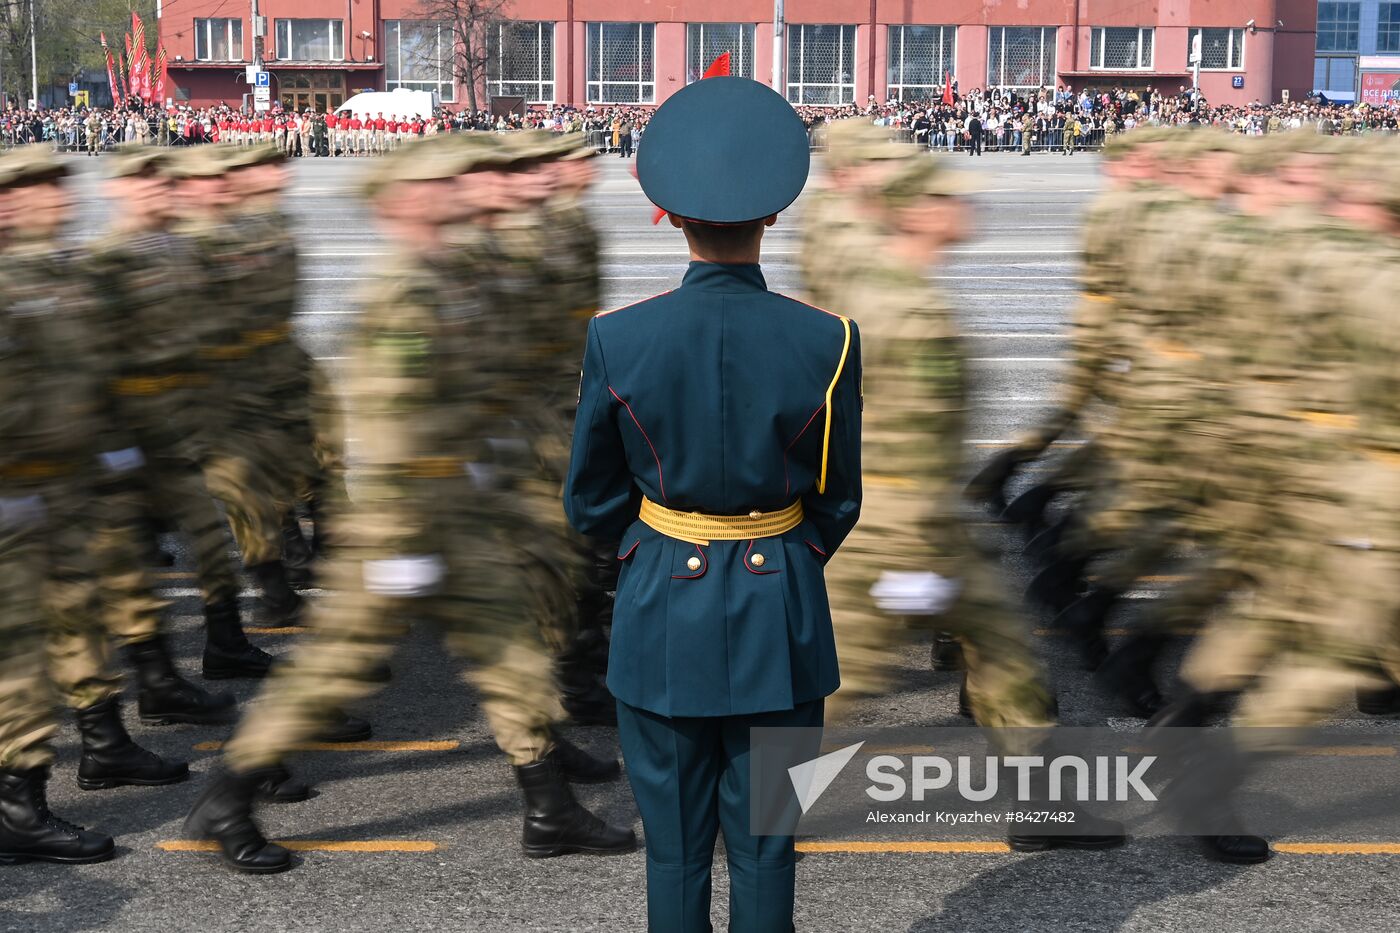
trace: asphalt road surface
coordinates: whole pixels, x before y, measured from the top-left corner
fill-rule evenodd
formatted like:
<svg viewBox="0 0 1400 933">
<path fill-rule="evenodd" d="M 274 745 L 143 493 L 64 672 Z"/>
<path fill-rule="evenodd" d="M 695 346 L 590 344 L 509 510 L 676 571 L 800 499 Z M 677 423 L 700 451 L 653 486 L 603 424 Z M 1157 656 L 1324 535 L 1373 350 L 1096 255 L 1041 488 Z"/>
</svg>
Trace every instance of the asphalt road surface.
<svg viewBox="0 0 1400 933">
<path fill-rule="evenodd" d="M 83 793 L 74 784 L 77 740 L 66 726 L 50 795 L 57 813 L 117 835 L 120 855 L 107 864 L 70 868 L 36 865 L 0 869 L 0 931 L 240 931 L 291 930 L 638 931 L 644 928 L 644 856 L 528 861 L 518 853 L 519 803 L 512 773 L 485 730 L 476 699 L 430 632 L 419 632 L 396 654 L 393 684 L 360 711 L 374 722 L 376 742 L 352 751 L 309 751 L 294 763 L 320 790 L 311 802 L 260 811 L 268 835 L 305 845 L 298 869 L 276 877 L 242 877 L 222 868 L 214 854 L 179 847 L 182 818 L 203 784 L 226 728 L 132 728 L 140 741 L 163 754 L 191 760 L 195 779 L 176 787 Z M 1264 867 L 1232 868 L 1205 861 L 1188 840 L 1152 839 L 1108 853 L 1012 854 L 1008 851 L 839 851 L 806 854 L 799 866 L 797 928 L 803 931 L 1092 931 L 1395 930 L 1400 925 L 1400 839 L 1381 855 L 1345 845 L 1332 855 L 1281 853 Z M 1048 404 L 1066 349 L 1063 337 L 1076 286 L 1078 223 L 1101 181 L 1095 156 L 990 154 L 980 160 L 941 155 L 979 175 L 975 239 L 954 248 L 937 278 L 963 319 L 975 378 L 970 457 L 981 459 Z M 355 313 L 355 297 L 387 252 L 354 191 L 360 163 L 298 163 L 288 199 L 303 252 L 298 339 L 334 368 Z M 605 157 L 591 207 L 604 242 L 606 305 L 626 304 L 675 286 L 685 264 L 680 232 L 649 225 L 649 209 L 622 161 Z M 901 680 L 894 694 L 865 704 L 856 720 L 862 725 L 958 725 L 954 675 L 928 673 L 926 644 L 903 652 Z M 1026 616 L 1059 695 L 1063 721 L 1089 725 L 1120 714 L 1104 705 L 1040 617 Z M 197 678 L 199 606 L 187 568 L 164 576 L 177 649 L 187 674 Z M 795 266 L 800 203 L 765 238 L 765 271 L 771 288 L 801 293 Z M 104 215 L 93 161 L 77 156 L 78 236 L 99 230 Z M 611 819 L 641 826 L 625 783 L 579 790 L 586 804 Z M 570 729 L 573 739 L 600 753 L 616 752 L 612 730 Z M 727 927 L 723 855 L 716 864 L 715 924 Z M 295 633 L 254 636 L 273 652 L 285 650 Z M 1026 571 L 1008 559 L 1006 585 L 1019 596 Z M 191 314 L 218 313 L 218 295 L 209 295 Z M 984 523 L 978 531 L 997 544 L 1001 529 Z M 1392 735 L 1391 724 L 1357 725 Z"/>
</svg>

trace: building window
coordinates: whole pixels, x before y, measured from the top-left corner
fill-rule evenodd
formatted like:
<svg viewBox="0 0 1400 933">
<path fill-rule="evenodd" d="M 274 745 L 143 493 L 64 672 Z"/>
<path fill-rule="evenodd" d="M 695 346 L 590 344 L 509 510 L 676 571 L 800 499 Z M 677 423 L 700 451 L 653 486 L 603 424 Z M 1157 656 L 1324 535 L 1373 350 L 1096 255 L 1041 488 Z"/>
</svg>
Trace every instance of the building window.
<svg viewBox="0 0 1400 933">
<path fill-rule="evenodd" d="M 1054 85 L 1056 81 L 1056 39 L 1057 31 L 1055 27 L 993 27 L 989 29 L 988 87 L 1036 88 Z"/>
<path fill-rule="evenodd" d="M 604 103 L 653 103 L 655 99 L 655 82 L 654 23 L 587 23 L 587 94 L 589 102 Z"/>
<path fill-rule="evenodd" d="M 490 93 L 494 96 L 524 98 L 527 103 L 552 103 L 554 99 L 554 54 L 553 50 L 554 24 L 550 22 L 505 21 L 493 26 L 490 33 L 488 78 Z"/>
<path fill-rule="evenodd" d="M 755 25 L 746 23 L 692 23 L 687 25 L 687 84 L 696 81 L 715 60 L 725 53 L 730 53 L 730 72 L 732 76 L 753 78 L 753 65 Z"/>
<path fill-rule="evenodd" d="M 1314 79 L 1313 90 L 1336 98 L 1353 99 L 1356 92 L 1357 59 L 1352 57 L 1317 56 L 1314 61 Z"/>
<path fill-rule="evenodd" d="M 276 19 L 275 23 L 276 51 L 279 60 L 312 62 L 323 61 L 343 61 L 345 57 L 343 21 L 318 19 Z"/>
<path fill-rule="evenodd" d="M 1316 34 L 1316 50 L 1320 52 L 1356 52 L 1359 47 L 1360 2 L 1318 2 Z"/>
<path fill-rule="evenodd" d="M 1154 30 L 1150 28 L 1137 28 L 1097 27 L 1092 30 L 1091 43 L 1091 68 L 1107 70 L 1151 70 L 1153 59 Z"/>
<path fill-rule="evenodd" d="M 201 61 L 243 61 L 243 20 L 234 18 L 210 18 L 208 19 L 195 19 L 195 59 Z"/>
<path fill-rule="evenodd" d="M 1400 3 L 1394 2 L 1387 2 L 1378 4 L 1377 35 L 1377 52 L 1400 52 Z"/>
<path fill-rule="evenodd" d="M 441 101 L 455 102 L 454 62 L 455 58 L 454 34 L 450 23 L 421 20 L 385 20 L 384 25 L 384 54 L 386 89 L 404 88 L 438 92 Z"/>
<path fill-rule="evenodd" d="M 947 78 L 955 69 L 955 46 L 956 26 L 911 25 L 889 27 L 889 39 L 887 85 L 887 98 L 901 100 L 916 100 L 941 96 Z"/>
<path fill-rule="evenodd" d="M 1193 64 L 1189 61 L 1191 49 L 1197 35 L 1201 35 L 1201 59 L 1200 66 L 1202 70 L 1243 70 L 1244 28 L 1206 28 L 1189 30 L 1187 47 L 1188 55 L 1188 68 Z"/>
<path fill-rule="evenodd" d="M 813 105 L 836 105 L 850 103 L 854 100 L 854 69 L 856 30 L 855 25 L 791 25 L 787 29 L 788 41 L 787 98 L 792 103 Z"/>
</svg>

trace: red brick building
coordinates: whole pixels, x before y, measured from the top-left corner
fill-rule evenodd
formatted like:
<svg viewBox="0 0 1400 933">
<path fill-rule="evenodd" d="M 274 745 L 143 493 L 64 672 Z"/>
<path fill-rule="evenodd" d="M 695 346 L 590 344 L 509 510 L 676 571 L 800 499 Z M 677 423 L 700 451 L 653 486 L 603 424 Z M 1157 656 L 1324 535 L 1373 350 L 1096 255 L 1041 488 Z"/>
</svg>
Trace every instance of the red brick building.
<svg viewBox="0 0 1400 933">
<path fill-rule="evenodd" d="M 1312 88 L 1316 0 L 847 0 L 787 0 L 780 83 L 789 100 L 804 103 L 840 103 L 934 94 L 950 71 L 962 88 L 1121 85 L 1172 90 L 1192 83 L 1188 49 L 1198 29 L 1202 37 L 1201 91 L 1215 104 L 1277 100 L 1284 90 L 1299 98 Z M 696 76 L 720 52 L 731 51 L 735 71 L 768 83 L 773 78 L 774 38 L 771 0 L 512 0 L 509 22 L 491 28 L 492 67 L 477 100 L 490 95 L 524 97 L 530 104 L 659 103 Z M 465 106 L 468 97 L 449 64 L 455 39 L 450 25 L 422 20 L 417 0 L 259 0 L 266 23 L 265 57 L 272 79 L 272 100 L 295 106 L 332 107 L 359 90 L 385 90 L 400 86 L 439 91 L 448 105 Z M 201 104 L 252 99 L 244 71 L 253 54 L 254 30 L 245 0 L 184 0 L 167 5 L 158 22 L 178 99 Z"/>
</svg>

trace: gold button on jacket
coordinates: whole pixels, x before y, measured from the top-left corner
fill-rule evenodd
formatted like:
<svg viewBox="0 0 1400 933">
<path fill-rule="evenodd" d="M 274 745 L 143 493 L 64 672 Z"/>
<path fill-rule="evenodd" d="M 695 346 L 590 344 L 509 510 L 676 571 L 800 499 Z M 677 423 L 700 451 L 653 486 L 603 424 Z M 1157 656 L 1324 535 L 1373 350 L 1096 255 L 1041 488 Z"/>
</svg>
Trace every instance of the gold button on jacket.
<svg viewBox="0 0 1400 933">
<path fill-rule="evenodd" d="M 687 562 L 687 567 L 692 571 L 698 571 L 701 567 L 702 563 L 700 557 L 691 557 Z"/>
</svg>

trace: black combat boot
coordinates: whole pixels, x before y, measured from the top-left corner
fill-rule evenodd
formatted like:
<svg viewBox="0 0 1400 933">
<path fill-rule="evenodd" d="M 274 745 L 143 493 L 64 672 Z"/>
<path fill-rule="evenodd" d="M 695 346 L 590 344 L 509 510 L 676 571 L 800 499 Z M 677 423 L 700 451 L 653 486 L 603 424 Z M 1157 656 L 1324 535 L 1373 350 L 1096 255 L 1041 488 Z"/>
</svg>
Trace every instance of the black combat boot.
<svg viewBox="0 0 1400 933">
<path fill-rule="evenodd" d="M 1221 693 L 1206 693 L 1188 690 L 1165 706 L 1149 720 L 1149 726 L 1152 731 L 1161 728 L 1198 728 L 1208 725 L 1222 710 L 1229 695 Z"/>
<path fill-rule="evenodd" d="M 304 602 L 289 583 L 284 565 L 280 559 L 248 566 L 247 570 L 262 591 L 254 614 L 259 625 L 271 627 L 293 626 L 299 624 Z"/>
<path fill-rule="evenodd" d="M 1121 591 L 1108 587 L 1098 587 L 1069 606 L 1056 617 L 1053 624 L 1068 636 L 1081 656 L 1085 669 L 1093 671 L 1103 664 L 1108 654 L 1108 649 L 1104 632 L 1108 617 L 1121 597 Z"/>
<path fill-rule="evenodd" d="M 931 649 L 930 665 L 932 670 L 944 672 L 961 670 L 965 665 L 962 644 L 955 636 L 945 632 L 936 632 Z"/>
<path fill-rule="evenodd" d="M 266 677 L 274 658 L 249 642 L 242 628 L 238 604 L 234 598 L 205 606 L 207 638 L 203 658 L 203 676 L 208 679 L 259 678 Z"/>
<path fill-rule="evenodd" d="M 82 864 L 106 861 L 114 856 L 114 843 L 111 837 L 87 830 L 56 817 L 48 808 L 45 791 L 49 773 L 46 767 L 24 770 L 0 770 L 0 865 L 33 860 L 64 863 Z"/>
<path fill-rule="evenodd" d="M 135 670 L 139 687 L 138 710 L 142 723 L 147 725 L 227 723 L 233 719 L 236 702 L 231 694 L 205 691 L 181 677 L 175 670 L 162 635 L 151 639 L 126 646 L 125 651 L 129 662 Z"/>
<path fill-rule="evenodd" d="M 1085 588 L 1083 575 L 1090 558 L 1086 555 L 1056 558 L 1033 578 L 1026 592 L 1027 599 L 1057 613 L 1062 612 L 1079 599 Z"/>
<path fill-rule="evenodd" d="M 314 737 L 313 741 L 324 743 L 349 743 L 366 741 L 371 737 L 372 727 L 368 721 L 348 714 L 341 710 L 334 710 L 333 719 L 322 727 Z"/>
<path fill-rule="evenodd" d="M 1375 689 L 1369 689 L 1357 688 L 1357 705 L 1358 711 L 1367 715 L 1378 716 L 1392 716 L 1400 714 L 1400 687 L 1392 686 L 1387 688 Z"/>
<path fill-rule="evenodd" d="M 310 785 L 295 778 L 288 769 L 280 765 L 260 770 L 258 783 L 255 788 L 255 799 L 276 804 L 286 804 L 306 801 L 313 795 Z"/>
<path fill-rule="evenodd" d="M 1166 704 L 1155 683 L 1153 668 L 1167 641 L 1166 637 L 1158 634 L 1129 635 L 1118 647 L 1112 650 L 1096 672 L 1096 679 L 1103 690 L 1122 705 L 1133 716 L 1149 718 L 1161 711 Z"/>
<path fill-rule="evenodd" d="M 305 588 L 312 585 L 314 576 L 313 569 L 315 558 L 311 544 L 305 539 L 295 510 L 289 510 L 283 516 L 281 532 L 283 545 L 283 563 L 286 581 L 292 586 L 298 588 Z"/>
<path fill-rule="evenodd" d="M 517 778 L 523 792 L 525 811 L 522 841 L 524 853 L 529 858 L 544 858 L 573 853 L 600 854 L 616 854 L 632 852 L 636 847 L 636 837 L 632 830 L 608 824 L 578 803 L 553 758 L 547 757 L 529 765 L 515 767 Z"/>
<path fill-rule="evenodd" d="M 1025 458 L 1019 450 L 1012 448 L 998 453 L 974 476 L 965 489 L 965 496 L 971 501 L 984 504 L 993 516 L 1002 517 L 1007 510 L 1008 504 L 1005 495 L 1005 488 Z"/>
<path fill-rule="evenodd" d="M 595 757 L 556 733 L 554 737 L 555 745 L 547 757 L 552 760 L 568 782 L 582 784 L 599 784 L 615 781 L 621 777 L 621 764 L 615 759 L 607 759 Z"/>
<path fill-rule="evenodd" d="M 1060 486 L 1052 483 L 1043 483 L 1028 490 L 1010 502 L 1002 516 L 1005 521 L 1022 526 L 1023 532 L 1028 539 L 1033 538 L 1046 529 L 1049 523 L 1046 515 L 1046 511 L 1055 497 L 1059 495 L 1063 490 Z"/>
<path fill-rule="evenodd" d="M 189 769 L 187 763 L 168 761 L 134 743 L 122 723 L 118 696 L 114 696 L 88 707 L 74 711 L 81 736 L 82 753 L 78 769 L 77 783 L 82 790 L 102 790 L 126 785 L 157 786 L 178 783 L 188 779 Z"/>
<path fill-rule="evenodd" d="M 1058 848 L 1097 850 L 1120 846 L 1127 840 L 1124 826 L 1119 822 L 1098 817 L 1081 809 L 1074 804 L 1051 800 L 1048 769 L 1041 767 L 1031 769 L 1029 782 L 1030 800 L 1016 802 L 1015 806 L 1023 810 L 1036 811 L 1051 809 L 1074 812 L 1073 822 L 1049 824 L 1057 829 L 1063 827 L 1064 831 L 1041 834 L 1023 833 L 1012 830 L 1008 835 L 1008 842 L 1012 849 L 1021 852 L 1035 852 Z M 1048 761 L 1052 756 L 1046 752 L 1043 757 Z M 1013 777 L 1012 786 L 1017 786 Z"/>
<path fill-rule="evenodd" d="M 214 773 L 210 784 L 195 804 L 185 823 L 186 837 L 194 839 L 214 839 L 219 845 L 224 862 L 238 871 L 255 874 L 269 874 L 285 871 L 293 865 L 287 849 L 267 841 L 253 819 L 253 803 L 264 783 L 270 779 L 279 778 L 278 769 L 270 768 L 243 774 L 235 774 L 220 768 Z"/>
</svg>

